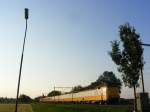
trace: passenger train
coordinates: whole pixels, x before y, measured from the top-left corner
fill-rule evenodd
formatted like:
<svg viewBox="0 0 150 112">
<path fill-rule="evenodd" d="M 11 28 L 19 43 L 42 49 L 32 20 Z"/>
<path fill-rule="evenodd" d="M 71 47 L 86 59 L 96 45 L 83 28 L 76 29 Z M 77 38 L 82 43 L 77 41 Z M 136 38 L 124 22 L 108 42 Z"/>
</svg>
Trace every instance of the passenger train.
<svg viewBox="0 0 150 112">
<path fill-rule="evenodd" d="M 118 88 L 114 86 L 109 86 L 103 85 L 105 86 L 101 86 L 94 89 L 86 90 L 78 92 L 64 94 L 50 97 L 45 97 L 40 99 L 41 102 L 45 102 L 58 103 L 70 103 L 68 102 L 77 103 L 96 103 L 105 104 L 114 103 L 118 102 L 118 101 L 120 97 L 120 93 Z"/>
</svg>

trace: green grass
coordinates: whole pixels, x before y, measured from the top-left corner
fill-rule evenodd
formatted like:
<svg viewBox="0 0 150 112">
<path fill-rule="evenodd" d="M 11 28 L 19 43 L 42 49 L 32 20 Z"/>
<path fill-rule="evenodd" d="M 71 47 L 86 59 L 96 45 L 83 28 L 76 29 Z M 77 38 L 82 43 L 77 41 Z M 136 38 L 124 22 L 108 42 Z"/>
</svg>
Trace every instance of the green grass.
<svg viewBox="0 0 150 112">
<path fill-rule="evenodd" d="M 15 104 L 0 104 L 0 112 L 14 112 L 15 108 Z M 27 104 L 19 104 L 18 107 L 18 112 L 33 112 L 32 109 L 31 105 Z"/>
<path fill-rule="evenodd" d="M 108 105 L 104 106 L 94 105 L 78 104 L 56 104 L 40 103 L 32 103 L 34 104 L 29 105 L 31 104 L 19 104 L 18 107 L 18 112 L 128 112 L 128 109 L 126 108 L 124 108 L 117 106 L 118 107 L 114 106 L 106 106 Z M 0 104 L 0 112 L 14 112 L 15 106 L 14 104 Z"/>
<path fill-rule="evenodd" d="M 39 103 L 35 103 L 37 104 L 32 104 L 33 111 L 36 112 L 128 112 L 128 109 L 122 108 L 116 108 L 109 106 L 103 106 L 93 105 L 89 105 L 73 104 L 55 104 Z"/>
</svg>

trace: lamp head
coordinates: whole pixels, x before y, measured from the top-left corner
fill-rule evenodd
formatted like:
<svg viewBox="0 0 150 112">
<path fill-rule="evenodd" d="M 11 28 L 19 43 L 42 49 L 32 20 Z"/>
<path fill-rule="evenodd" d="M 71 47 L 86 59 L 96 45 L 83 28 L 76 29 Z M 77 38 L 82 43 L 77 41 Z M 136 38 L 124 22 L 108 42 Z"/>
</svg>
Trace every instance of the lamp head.
<svg viewBox="0 0 150 112">
<path fill-rule="evenodd" d="M 29 15 L 29 9 L 27 8 L 25 8 L 25 19 L 28 19 Z"/>
</svg>

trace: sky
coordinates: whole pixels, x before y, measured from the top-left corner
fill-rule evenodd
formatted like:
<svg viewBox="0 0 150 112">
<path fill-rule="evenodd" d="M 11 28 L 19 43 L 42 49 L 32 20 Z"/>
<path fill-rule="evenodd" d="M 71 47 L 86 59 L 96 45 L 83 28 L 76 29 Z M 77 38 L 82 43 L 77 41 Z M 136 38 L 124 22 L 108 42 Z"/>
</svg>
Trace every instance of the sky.
<svg viewBox="0 0 150 112">
<path fill-rule="evenodd" d="M 10 0 L 1 0 L 0 3 L 0 51 L 0 97 L 16 97 L 17 83 L 19 72 L 19 67 L 23 40 L 25 27 L 24 8 L 29 8 L 29 14 L 27 38 L 24 57 L 20 89 L 20 94 L 25 93 L 33 98 L 35 97 L 52 91 L 54 86 L 71 87 L 78 85 L 86 86 L 97 79 L 104 71 L 113 71 L 120 79 L 121 74 L 117 72 L 117 66 L 112 61 L 108 53 L 111 49 L 110 41 L 119 39 L 119 26 L 127 22 L 134 26 L 136 30 L 140 35 L 143 42 L 150 44 L 150 12 L 149 14 L 150 6 L 150 1 L 148 0 L 143 1 L 137 0 L 72 0 Z M 144 73 L 144 78 L 146 91 L 150 93 L 150 69 L 150 47 L 144 47 L 144 58 L 145 62 Z M 128 98 L 133 98 L 133 89 L 122 87 L 121 97 Z M 141 86 L 137 91 L 141 92 Z"/>
</svg>

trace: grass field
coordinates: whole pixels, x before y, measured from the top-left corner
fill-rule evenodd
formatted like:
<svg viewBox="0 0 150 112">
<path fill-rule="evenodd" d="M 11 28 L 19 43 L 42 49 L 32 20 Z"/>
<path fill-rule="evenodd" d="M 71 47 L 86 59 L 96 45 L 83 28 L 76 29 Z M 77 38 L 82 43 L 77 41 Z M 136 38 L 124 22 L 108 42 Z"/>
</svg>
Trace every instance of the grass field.
<svg viewBox="0 0 150 112">
<path fill-rule="evenodd" d="M 37 104 L 32 104 L 33 111 L 36 112 L 128 112 L 130 111 L 126 108 L 122 108 L 118 107 L 117 108 L 112 106 L 105 106 L 93 105 L 89 105 L 73 104 L 49 104 L 43 103 L 39 103 Z"/>
<path fill-rule="evenodd" d="M 0 104 L 0 112 L 14 112 L 15 106 L 14 104 Z M 31 105 L 27 104 L 20 104 L 22 105 L 18 105 L 18 112 L 33 112 L 32 109 Z"/>
<path fill-rule="evenodd" d="M 32 103 L 34 104 L 29 105 L 31 104 L 20 104 L 18 107 L 18 112 L 129 112 L 129 109 L 127 107 L 121 106 L 110 106 L 104 105 L 106 106 L 95 105 L 79 104 L 55 104 L 39 103 Z M 15 105 L 13 104 L 0 104 L 0 112 L 14 112 Z"/>
</svg>

